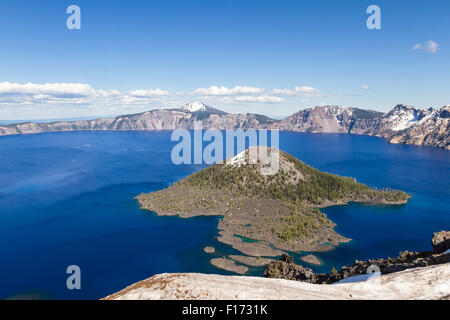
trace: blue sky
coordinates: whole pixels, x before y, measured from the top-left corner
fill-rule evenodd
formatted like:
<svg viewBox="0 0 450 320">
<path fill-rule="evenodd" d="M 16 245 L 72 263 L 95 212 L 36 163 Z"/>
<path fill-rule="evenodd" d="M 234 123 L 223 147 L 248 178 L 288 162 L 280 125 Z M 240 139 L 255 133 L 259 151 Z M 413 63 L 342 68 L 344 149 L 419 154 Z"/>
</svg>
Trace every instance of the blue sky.
<svg viewBox="0 0 450 320">
<path fill-rule="evenodd" d="M 143 0 L 115 1 L 97 0 L 47 1 L 1 0 L 0 8 L 0 120 L 15 119 L 61 118 L 87 116 L 115 115 L 159 108 L 176 107 L 190 101 L 201 101 L 229 112 L 257 112 L 280 118 L 306 107 L 325 104 L 342 105 L 386 111 L 401 103 L 424 107 L 439 107 L 450 104 L 450 36 L 450 0 L 435 1 L 294 0 L 185 1 L 167 0 L 155 1 Z M 73 3 L 81 8 L 81 30 L 68 30 L 66 26 L 66 8 Z M 366 8 L 373 3 L 381 8 L 382 30 L 368 30 Z"/>
</svg>

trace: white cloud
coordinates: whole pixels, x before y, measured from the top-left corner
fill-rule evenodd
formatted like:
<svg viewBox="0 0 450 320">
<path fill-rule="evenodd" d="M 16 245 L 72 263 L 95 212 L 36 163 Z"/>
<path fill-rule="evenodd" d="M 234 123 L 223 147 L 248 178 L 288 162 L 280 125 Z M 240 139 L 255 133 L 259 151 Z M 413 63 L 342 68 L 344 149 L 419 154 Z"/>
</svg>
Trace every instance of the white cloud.
<svg viewBox="0 0 450 320">
<path fill-rule="evenodd" d="M 363 85 L 362 84 L 361 89 L 368 90 L 369 90 L 369 86 L 367 85 Z"/>
<path fill-rule="evenodd" d="M 316 96 L 320 95 L 320 90 L 309 86 L 298 86 L 293 89 L 274 89 L 273 92 L 275 94 L 285 95 L 302 96 L 308 96 L 306 97 L 312 96 Z"/>
<path fill-rule="evenodd" d="M 90 86 L 86 84 L 76 83 L 55 83 L 39 84 L 29 83 L 23 84 L 4 82 L 0 84 L 0 95 L 21 96 L 34 96 L 32 95 L 49 96 L 66 98 L 77 97 L 86 97 L 91 95 L 95 92 Z"/>
<path fill-rule="evenodd" d="M 263 90 L 265 89 L 260 88 L 245 86 L 237 86 L 233 88 L 228 88 L 224 86 L 219 87 L 217 86 L 212 86 L 208 88 L 199 88 L 193 91 L 193 94 L 197 95 L 216 96 L 225 96 L 245 94 L 259 94 L 265 91 Z"/>
<path fill-rule="evenodd" d="M 279 103 L 284 102 L 284 99 L 276 96 L 272 96 L 264 93 L 265 89 L 256 87 L 246 86 L 237 86 L 230 88 L 223 86 L 212 86 L 208 88 L 199 88 L 194 91 L 190 94 L 197 95 L 200 100 L 213 101 L 216 103 Z"/>
<path fill-rule="evenodd" d="M 32 105 L 37 107 L 60 106 L 66 106 L 91 108 L 95 107 L 99 108 L 114 105 L 147 105 L 164 97 L 169 95 L 169 92 L 160 89 L 140 90 L 135 90 L 122 93 L 116 90 L 111 90 L 93 89 L 89 84 L 75 83 L 51 83 L 43 84 L 27 83 L 25 84 L 6 82 L 0 83 L 0 105 L 13 106 L 17 106 Z"/>
<path fill-rule="evenodd" d="M 267 95 L 263 95 L 261 96 L 242 96 L 232 97 L 233 101 L 240 102 L 244 102 L 248 103 L 252 102 L 271 103 L 281 103 L 285 100 L 283 98 Z"/>
<path fill-rule="evenodd" d="M 3 110 L 9 110 L 13 115 L 26 109 L 28 113 L 38 114 L 75 113 L 79 114 L 92 112 L 105 114 L 144 110 L 156 107 L 165 107 L 183 103 L 178 98 L 175 102 L 172 97 L 184 95 L 176 93 L 172 96 L 169 91 L 160 89 L 131 90 L 124 92 L 113 90 L 96 89 L 87 84 L 79 83 L 48 83 L 44 84 L 28 83 L 23 84 L 7 82 L 2 82 L 0 86 L 0 106 Z M 283 98 L 274 95 L 264 94 L 265 89 L 247 86 L 237 86 L 232 88 L 212 86 L 206 89 L 200 88 L 188 94 L 194 94 L 206 100 L 213 100 L 217 103 L 231 104 L 242 103 L 262 103 L 271 104 L 284 102 Z M 23 116 L 11 116 L 17 118 Z M 31 108 L 30 110 L 24 108 Z"/>
<path fill-rule="evenodd" d="M 101 116 L 123 114 L 135 112 L 140 112 L 157 108 L 178 107 L 186 102 L 186 98 L 192 99 L 193 94 L 197 100 L 208 102 L 215 106 L 226 109 L 227 105 L 245 105 L 245 109 L 264 104 L 281 104 L 293 97 L 297 97 L 303 104 L 311 99 L 330 96 L 311 86 L 300 86 L 290 89 L 267 89 L 250 86 L 237 86 L 233 87 L 217 86 L 212 86 L 208 88 L 201 88 L 188 92 L 171 92 L 159 88 L 153 89 L 140 89 L 125 91 L 98 89 L 94 88 L 88 84 L 80 83 L 24 83 L 0 82 L 0 108 L 3 118 L 18 119 L 48 118 L 97 115 Z"/>
<path fill-rule="evenodd" d="M 430 53 L 434 54 L 435 53 L 439 50 L 439 46 L 435 41 L 431 40 L 430 40 L 428 41 L 427 41 L 423 44 L 419 43 L 413 46 L 412 49 L 413 50 L 421 50 Z"/>
<path fill-rule="evenodd" d="M 126 93 L 130 96 L 140 98 L 156 97 L 161 96 L 167 96 L 169 95 L 169 91 L 158 89 L 152 89 L 148 90 L 135 90 L 129 91 Z"/>
<path fill-rule="evenodd" d="M 293 93 L 293 90 L 289 89 L 274 89 L 272 92 L 275 94 L 282 94 L 289 95 Z"/>
<path fill-rule="evenodd" d="M 430 53 L 436 53 L 438 51 L 439 47 L 437 43 L 431 40 L 425 43 L 425 48 L 424 50 Z"/>
<path fill-rule="evenodd" d="M 96 90 L 95 93 L 97 96 L 104 97 L 117 97 L 121 95 L 121 93 L 119 91 L 115 90 Z"/>
</svg>

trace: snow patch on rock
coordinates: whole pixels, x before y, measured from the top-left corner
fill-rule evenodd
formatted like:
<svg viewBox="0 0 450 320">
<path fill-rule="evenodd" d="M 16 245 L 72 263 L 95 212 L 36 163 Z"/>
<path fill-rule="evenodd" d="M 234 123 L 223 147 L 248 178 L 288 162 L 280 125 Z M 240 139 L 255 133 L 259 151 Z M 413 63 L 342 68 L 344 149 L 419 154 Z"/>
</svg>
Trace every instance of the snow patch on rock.
<svg viewBox="0 0 450 320">
<path fill-rule="evenodd" d="M 207 111 L 208 106 L 201 102 L 194 102 L 192 103 L 188 103 L 182 107 L 180 108 L 183 110 L 190 112 Z"/>
</svg>

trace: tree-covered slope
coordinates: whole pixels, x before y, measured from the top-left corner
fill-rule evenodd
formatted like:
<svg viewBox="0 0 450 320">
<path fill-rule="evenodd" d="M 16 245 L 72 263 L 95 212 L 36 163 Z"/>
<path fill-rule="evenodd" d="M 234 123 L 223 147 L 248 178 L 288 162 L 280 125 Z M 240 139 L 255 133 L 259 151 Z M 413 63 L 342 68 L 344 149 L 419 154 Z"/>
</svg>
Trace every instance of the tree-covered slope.
<svg viewBox="0 0 450 320">
<path fill-rule="evenodd" d="M 222 190 L 243 196 L 287 201 L 291 203 L 310 205 L 323 205 L 331 202 L 350 201 L 360 201 L 389 203 L 406 201 L 408 197 L 406 193 L 396 190 L 385 189 L 379 190 L 358 182 L 354 179 L 320 171 L 307 165 L 289 154 L 279 151 L 280 168 L 275 175 L 260 175 L 261 163 L 252 164 L 248 161 L 238 165 L 225 165 L 217 164 L 196 173 L 176 183 L 175 186 L 182 186 Z M 248 149 L 245 156 L 248 160 Z"/>
</svg>

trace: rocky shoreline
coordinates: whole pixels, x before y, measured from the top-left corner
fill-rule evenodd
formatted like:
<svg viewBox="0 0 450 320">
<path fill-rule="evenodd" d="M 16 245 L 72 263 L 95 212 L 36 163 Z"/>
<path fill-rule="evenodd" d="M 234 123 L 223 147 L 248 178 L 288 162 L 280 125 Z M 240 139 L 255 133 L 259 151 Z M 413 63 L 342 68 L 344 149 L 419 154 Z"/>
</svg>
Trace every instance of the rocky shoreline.
<svg viewBox="0 0 450 320">
<path fill-rule="evenodd" d="M 322 106 L 301 110 L 282 120 L 275 120 L 259 114 L 230 114 L 205 105 L 198 111 L 192 112 L 188 105 L 177 109 L 159 109 L 131 115 L 124 115 L 113 118 L 96 119 L 87 121 L 63 121 L 51 123 L 36 123 L 30 122 L 0 126 L 0 135 L 33 134 L 47 132 L 80 131 L 104 131 L 108 130 L 121 131 L 138 130 L 142 131 L 157 130 L 194 129 L 195 121 L 201 121 L 203 129 L 215 129 L 219 130 L 234 129 L 276 129 L 282 131 L 288 131 L 314 133 L 335 133 L 369 135 L 384 138 L 388 143 L 420 145 L 441 148 L 450 151 L 450 106 L 445 106 L 438 110 L 417 108 L 405 105 L 398 105 L 392 110 L 386 114 L 369 110 L 341 106 Z"/>
<path fill-rule="evenodd" d="M 264 277 L 300 281 L 315 284 L 331 284 L 353 276 L 363 275 L 376 269 L 384 275 L 402 271 L 409 269 L 449 263 L 450 261 L 450 231 L 442 231 L 434 234 L 431 243 L 434 251 L 414 252 L 403 251 L 398 258 L 371 259 L 366 261 L 360 261 L 356 260 L 352 266 L 345 266 L 339 271 L 335 270 L 329 274 L 322 273 L 318 274 L 314 273 L 311 269 L 295 264 L 291 256 L 284 254 L 278 261 L 272 262 L 265 267 L 264 272 Z"/>
</svg>

